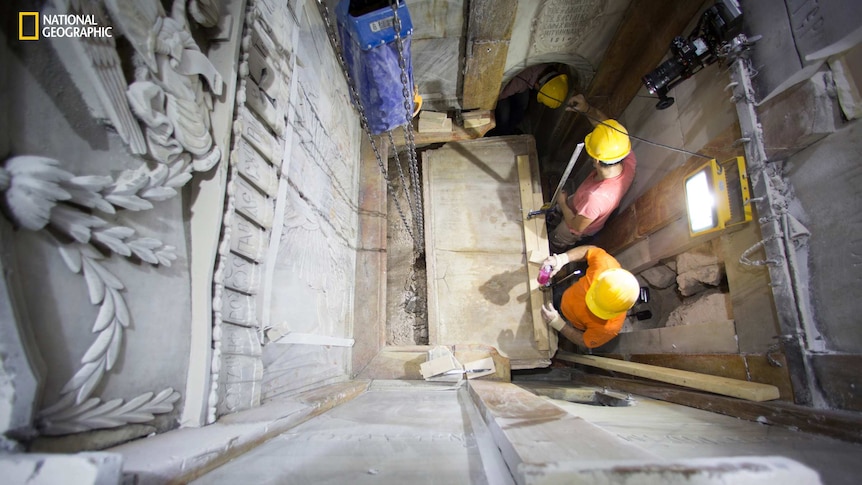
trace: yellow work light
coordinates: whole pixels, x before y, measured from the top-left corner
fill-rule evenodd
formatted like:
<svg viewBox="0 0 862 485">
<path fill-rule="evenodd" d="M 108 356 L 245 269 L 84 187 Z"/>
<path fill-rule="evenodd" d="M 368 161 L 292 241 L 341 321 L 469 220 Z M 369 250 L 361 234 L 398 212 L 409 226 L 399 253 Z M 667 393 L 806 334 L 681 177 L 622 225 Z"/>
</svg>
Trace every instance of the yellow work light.
<svg viewBox="0 0 862 485">
<path fill-rule="evenodd" d="M 684 184 L 690 235 L 694 236 L 724 229 L 729 226 L 743 223 L 751 220 L 750 193 L 744 157 L 739 156 L 720 163 L 713 159 L 698 168 L 685 177 Z"/>
</svg>

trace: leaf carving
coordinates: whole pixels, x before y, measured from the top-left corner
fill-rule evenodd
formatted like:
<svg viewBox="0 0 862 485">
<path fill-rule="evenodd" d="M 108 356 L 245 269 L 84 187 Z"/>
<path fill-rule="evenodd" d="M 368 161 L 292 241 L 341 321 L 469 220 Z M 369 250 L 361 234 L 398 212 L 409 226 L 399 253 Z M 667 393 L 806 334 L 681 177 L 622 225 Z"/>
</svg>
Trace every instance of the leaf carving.
<svg viewBox="0 0 862 485">
<path fill-rule="evenodd" d="M 64 245 L 59 245 L 58 249 L 62 258 L 67 266 L 72 272 L 77 274 L 81 271 L 82 263 L 81 255 L 77 248 Z"/>
<path fill-rule="evenodd" d="M 98 314 L 92 330 L 94 333 L 103 331 L 111 322 L 115 316 L 115 310 L 114 299 L 110 290 L 104 297 Z"/>
<path fill-rule="evenodd" d="M 86 381 L 95 371 L 97 367 L 99 367 L 100 363 L 94 362 L 90 362 L 81 367 L 71 379 L 64 386 L 61 390 L 61 395 L 75 390 L 83 385 Z"/>
<path fill-rule="evenodd" d="M 115 205 L 134 211 L 151 209 L 153 207 L 150 202 L 134 195 L 108 195 L 104 198 Z"/>
<path fill-rule="evenodd" d="M 106 352 L 106 370 L 111 370 L 119 357 L 122 340 L 123 328 L 122 326 L 114 326 L 115 331 Z"/>
<path fill-rule="evenodd" d="M 87 259 L 83 259 L 83 271 L 89 294 L 91 304 L 97 304 L 101 302 L 104 296 L 105 289 L 105 285 L 93 266 L 94 263 Z"/>
<path fill-rule="evenodd" d="M 128 328 L 131 321 L 130 313 L 124 299 L 120 293 L 114 289 L 110 289 L 111 294 L 114 299 L 115 307 L 115 315 L 117 320 L 123 327 Z"/>
<path fill-rule="evenodd" d="M 99 333 L 95 341 L 91 345 L 81 360 L 82 363 L 87 363 L 102 359 L 107 350 L 107 348 L 110 343 L 115 331 L 116 326 L 109 326 L 107 329 Z"/>
<path fill-rule="evenodd" d="M 111 288 L 116 289 L 123 289 L 124 287 L 123 283 L 100 263 L 95 261 L 91 263 L 98 276 L 101 278 L 105 285 Z"/>
<path fill-rule="evenodd" d="M 78 390 L 76 397 L 76 403 L 82 402 L 90 396 L 95 388 L 100 382 L 105 371 L 103 359 L 95 362 L 97 365 L 94 371 Z"/>
</svg>

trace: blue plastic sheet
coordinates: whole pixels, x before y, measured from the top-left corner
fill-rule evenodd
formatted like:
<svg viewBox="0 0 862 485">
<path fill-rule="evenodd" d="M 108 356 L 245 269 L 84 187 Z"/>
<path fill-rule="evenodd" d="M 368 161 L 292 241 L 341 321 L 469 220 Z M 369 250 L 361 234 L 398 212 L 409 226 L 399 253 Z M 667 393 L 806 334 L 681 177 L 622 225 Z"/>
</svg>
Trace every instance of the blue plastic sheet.
<svg viewBox="0 0 862 485">
<path fill-rule="evenodd" d="M 401 70 L 394 26 L 394 16 L 391 8 L 387 6 L 378 10 L 356 17 L 349 15 L 349 0 L 341 0 L 337 8 L 339 36 L 349 74 L 354 82 L 372 134 L 384 133 L 404 124 L 410 119 L 413 109 L 413 78 L 411 53 L 412 25 L 407 7 L 402 0 L 398 5 L 398 15 L 401 25 L 401 34 L 404 58 L 406 66 L 409 112 L 404 107 L 405 98 L 401 76 Z"/>
</svg>

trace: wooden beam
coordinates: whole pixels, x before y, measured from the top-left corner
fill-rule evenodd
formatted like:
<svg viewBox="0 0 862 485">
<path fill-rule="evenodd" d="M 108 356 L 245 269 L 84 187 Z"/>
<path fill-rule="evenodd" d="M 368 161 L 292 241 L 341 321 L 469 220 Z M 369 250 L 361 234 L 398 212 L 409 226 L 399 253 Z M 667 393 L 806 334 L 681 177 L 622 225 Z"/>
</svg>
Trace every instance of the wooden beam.
<svg viewBox="0 0 862 485">
<path fill-rule="evenodd" d="M 676 36 L 689 34 L 683 31 L 699 12 L 703 3 L 684 0 L 632 0 L 622 21 L 616 35 L 606 50 L 604 57 L 588 90 L 588 97 L 595 106 L 613 118 L 618 117 L 629 104 L 642 86 L 642 77 L 657 67 L 669 49 L 671 41 Z"/>
<path fill-rule="evenodd" d="M 470 3 L 467 33 L 466 56 L 462 93 L 462 108 L 466 110 L 471 109 L 493 109 L 496 105 L 496 101 L 500 90 L 518 2 L 513 0 L 472 0 Z"/>
<path fill-rule="evenodd" d="M 493 111 L 484 110 L 484 111 L 471 112 L 475 118 L 479 113 L 484 119 L 487 118 L 488 122 L 480 125 L 472 126 L 460 126 L 453 124 L 451 131 L 443 133 L 421 133 L 414 129 L 414 146 L 421 147 L 438 143 L 446 143 L 456 141 L 465 141 L 484 137 L 485 134 L 496 126 L 496 123 Z M 393 132 L 393 139 L 397 148 L 400 149 L 406 146 L 403 127 L 398 127 Z"/>
<path fill-rule="evenodd" d="M 779 399 L 779 391 L 776 386 L 685 371 L 588 355 L 571 354 L 566 352 L 558 352 L 555 357 L 561 360 L 637 376 L 668 383 L 758 402 Z"/>
<path fill-rule="evenodd" d="M 793 401 L 793 392 L 785 359 L 782 353 L 775 353 L 768 356 L 761 354 L 748 354 L 744 355 L 732 354 L 678 353 L 680 354 L 639 354 L 627 355 L 626 359 L 635 362 L 736 379 L 746 380 L 750 379 L 754 381 L 773 385 L 779 388 L 780 400 Z M 604 355 L 615 358 L 623 358 L 622 355 Z"/>
<path fill-rule="evenodd" d="M 537 280 L 540 269 L 539 265 L 530 261 L 546 259 L 549 255 L 549 248 L 547 240 L 547 230 L 544 217 L 528 218 L 528 213 L 532 210 L 539 208 L 543 205 L 541 191 L 537 195 L 534 188 L 534 180 L 533 173 L 538 172 L 532 169 L 529 155 L 522 155 L 517 157 L 517 163 L 520 186 L 521 202 L 525 247 L 525 258 L 529 277 L 528 285 L 530 297 L 530 311 L 532 315 L 534 335 L 539 350 L 549 350 L 549 343 L 548 326 L 541 315 L 541 308 L 545 301 L 546 292 L 542 291 L 541 286 Z"/>
<path fill-rule="evenodd" d="M 862 417 L 857 413 L 842 411 L 816 409 L 783 402 L 754 402 L 675 388 L 670 386 L 588 374 L 573 375 L 573 380 L 581 384 L 604 387 L 618 391 L 627 392 L 738 418 L 770 425 L 786 426 L 808 432 L 857 443 L 862 443 Z"/>
</svg>

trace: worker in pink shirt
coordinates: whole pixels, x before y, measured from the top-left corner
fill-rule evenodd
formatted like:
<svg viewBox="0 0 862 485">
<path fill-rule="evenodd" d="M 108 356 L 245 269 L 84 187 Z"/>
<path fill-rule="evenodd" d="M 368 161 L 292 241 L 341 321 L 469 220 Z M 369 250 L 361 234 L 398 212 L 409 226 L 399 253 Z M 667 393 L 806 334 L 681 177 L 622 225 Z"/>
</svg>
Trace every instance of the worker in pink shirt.
<svg viewBox="0 0 862 485">
<path fill-rule="evenodd" d="M 550 233 L 550 247 L 553 252 L 563 252 L 597 233 L 604 225 L 611 213 L 618 207 L 621 200 L 632 184 L 636 169 L 636 160 L 627 131 L 619 122 L 608 118 L 599 110 L 589 105 L 581 93 L 569 99 L 567 110 L 580 112 L 586 115 L 595 129 L 584 138 L 584 148 L 591 158 L 594 169 L 572 195 L 563 190 L 556 201 L 562 216 L 563 221 Z"/>
</svg>

